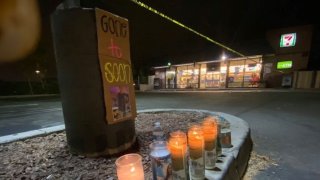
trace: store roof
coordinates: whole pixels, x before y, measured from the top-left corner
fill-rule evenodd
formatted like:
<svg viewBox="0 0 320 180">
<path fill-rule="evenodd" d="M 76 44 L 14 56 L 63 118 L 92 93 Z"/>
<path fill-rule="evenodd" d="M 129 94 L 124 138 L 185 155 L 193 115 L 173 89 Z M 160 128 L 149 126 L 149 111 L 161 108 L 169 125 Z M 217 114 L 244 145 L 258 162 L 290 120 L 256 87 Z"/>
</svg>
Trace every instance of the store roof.
<svg viewBox="0 0 320 180">
<path fill-rule="evenodd" d="M 253 56 L 240 57 L 234 58 L 230 58 L 223 60 L 220 59 L 216 60 L 198 61 L 200 62 L 191 63 L 175 64 L 171 65 L 170 67 L 175 67 L 182 66 L 198 64 L 204 64 L 216 62 L 231 61 L 242 60 L 249 59 L 262 58 L 262 55 L 255 55 Z M 157 67 L 153 67 L 153 69 L 157 69 L 170 68 L 168 67 L 170 66 L 155 66 Z"/>
</svg>

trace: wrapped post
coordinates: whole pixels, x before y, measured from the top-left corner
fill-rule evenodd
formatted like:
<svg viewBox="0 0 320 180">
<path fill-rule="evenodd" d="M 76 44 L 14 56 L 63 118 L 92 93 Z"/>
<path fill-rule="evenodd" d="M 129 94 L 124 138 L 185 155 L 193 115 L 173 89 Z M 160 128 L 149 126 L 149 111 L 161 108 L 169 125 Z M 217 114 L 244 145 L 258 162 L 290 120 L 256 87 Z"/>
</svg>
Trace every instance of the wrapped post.
<svg viewBox="0 0 320 180">
<path fill-rule="evenodd" d="M 128 20 L 108 12 L 100 9 L 74 8 L 70 9 L 57 10 L 52 16 L 52 28 L 59 83 L 66 133 L 69 149 L 71 153 L 90 157 L 107 156 L 120 153 L 131 148 L 136 141 L 135 125 L 136 109 L 134 90 L 131 67 Z"/>
</svg>

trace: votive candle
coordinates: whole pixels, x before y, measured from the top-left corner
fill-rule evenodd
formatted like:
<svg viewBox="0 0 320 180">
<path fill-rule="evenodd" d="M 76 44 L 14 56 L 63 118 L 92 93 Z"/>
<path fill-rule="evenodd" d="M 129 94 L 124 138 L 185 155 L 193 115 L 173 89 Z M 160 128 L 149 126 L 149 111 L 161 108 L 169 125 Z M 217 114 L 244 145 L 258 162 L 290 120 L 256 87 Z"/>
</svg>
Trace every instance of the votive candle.
<svg viewBox="0 0 320 180">
<path fill-rule="evenodd" d="M 197 125 L 193 125 L 188 131 L 188 135 L 189 153 L 190 157 L 189 162 L 189 170 L 190 178 L 198 180 L 199 179 L 204 179 L 205 172 L 204 165 L 204 155 L 203 157 L 204 151 L 204 141 L 203 130 L 201 126 Z"/>
<path fill-rule="evenodd" d="M 115 161 L 116 165 L 118 180 L 126 180 L 130 179 L 139 180 L 144 180 L 144 174 L 142 162 L 142 157 L 138 154 L 133 153 L 131 154 L 127 154 L 120 157 Z"/>
<path fill-rule="evenodd" d="M 202 123 L 203 132 L 204 136 L 205 146 L 205 168 L 208 169 L 212 169 L 215 167 L 215 163 L 217 159 L 216 149 L 216 145 L 218 132 L 218 124 L 216 120 L 216 119 L 211 116 L 207 117 L 206 117 Z"/>
<path fill-rule="evenodd" d="M 187 138 L 185 133 L 181 131 L 176 131 L 171 133 L 170 132 L 170 137 L 168 143 L 168 148 L 170 152 L 172 161 L 172 166 L 173 172 L 172 172 L 174 179 L 186 179 L 187 177 L 186 173 L 187 169 L 187 143 Z"/>
</svg>

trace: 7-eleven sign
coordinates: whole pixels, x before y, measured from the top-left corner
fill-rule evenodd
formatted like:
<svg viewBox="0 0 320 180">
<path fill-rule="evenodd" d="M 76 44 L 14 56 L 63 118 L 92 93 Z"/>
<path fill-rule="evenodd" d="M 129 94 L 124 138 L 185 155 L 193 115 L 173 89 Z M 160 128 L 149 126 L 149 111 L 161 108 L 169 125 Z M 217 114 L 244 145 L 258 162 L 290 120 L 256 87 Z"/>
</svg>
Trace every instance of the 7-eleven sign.
<svg viewBox="0 0 320 180">
<path fill-rule="evenodd" d="M 289 34 L 285 34 L 281 35 L 280 43 L 280 47 L 290 47 L 295 46 L 296 40 L 296 33 L 291 33 Z"/>
</svg>

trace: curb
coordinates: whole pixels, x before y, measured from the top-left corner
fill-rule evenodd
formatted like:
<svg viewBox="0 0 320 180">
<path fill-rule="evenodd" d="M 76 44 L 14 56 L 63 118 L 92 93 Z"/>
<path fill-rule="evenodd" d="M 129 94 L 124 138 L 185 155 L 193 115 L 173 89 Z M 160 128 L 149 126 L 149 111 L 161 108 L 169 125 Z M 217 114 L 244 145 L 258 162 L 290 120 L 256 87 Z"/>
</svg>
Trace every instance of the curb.
<svg viewBox="0 0 320 180">
<path fill-rule="evenodd" d="M 61 95 L 59 94 L 40 94 L 36 95 L 18 95 L 4 96 L 0 96 L 0 99 L 14 99 L 29 98 L 34 98 L 49 97 L 58 97 Z"/>
<path fill-rule="evenodd" d="M 52 133 L 57 132 L 63 131 L 65 129 L 65 125 L 59 125 L 57 126 L 56 126 L 34 130 L 20 133 L 3 136 L 0 137 L 0 144 L 10 143 L 10 142 L 27 139 L 28 138 L 39 136 Z"/>
</svg>

